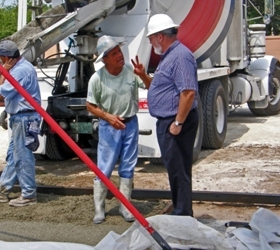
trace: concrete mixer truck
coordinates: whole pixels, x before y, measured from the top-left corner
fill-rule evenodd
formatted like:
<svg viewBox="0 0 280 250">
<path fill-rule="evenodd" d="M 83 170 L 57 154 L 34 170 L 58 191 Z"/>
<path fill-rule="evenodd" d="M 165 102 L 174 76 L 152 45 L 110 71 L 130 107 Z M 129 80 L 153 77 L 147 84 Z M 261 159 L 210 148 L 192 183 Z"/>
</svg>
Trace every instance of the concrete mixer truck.
<svg viewBox="0 0 280 250">
<path fill-rule="evenodd" d="M 179 26 L 178 39 L 193 51 L 198 65 L 198 74 L 200 101 L 199 108 L 200 120 L 194 148 L 194 161 L 198 156 L 201 148 L 212 149 L 219 149 L 223 144 L 227 130 L 227 117 L 229 112 L 241 105 L 246 103 L 253 114 L 262 116 L 266 116 L 278 114 L 280 109 L 280 93 L 279 89 L 280 71 L 278 59 L 265 54 L 265 25 L 259 25 L 249 26 L 247 20 L 247 0 L 106 0 L 52 0 L 52 9 L 46 13 L 36 18 L 33 24 L 29 24 L 10 38 L 18 44 L 24 57 L 35 65 L 43 70 L 44 74 L 38 72 L 43 100 L 43 105 L 46 110 L 69 135 L 82 147 L 93 147 L 98 140 L 98 120 L 86 110 L 87 82 L 92 75 L 103 63 L 95 63 L 97 38 L 103 35 L 109 35 L 120 41 L 127 41 L 122 48 L 127 64 L 137 54 L 151 76 L 156 68 L 159 58 L 154 52 L 146 36 L 147 32 L 146 26 L 150 17 L 158 13 L 167 13 Z M 139 157 L 149 158 L 154 163 L 160 162 L 160 152 L 157 142 L 155 127 L 156 119 L 148 115 L 147 90 L 139 90 L 139 111 L 138 115 L 140 132 L 139 141 Z M 51 159 L 62 160 L 72 155 L 72 151 L 52 130 L 47 124 L 43 122 L 42 127 L 43 135 L 39 149 L 34 154 L 45 156 Z M 60 46 L 60 53 L 50 58 L 43 57 L 44 52 L 62 41 L 66 41 L 65 46 Z M 55 67 L 55 74 L 49 79 L 44 75 L 49 75 L 53 69 L 52 65 L 60 65 Z"/>
</svg>

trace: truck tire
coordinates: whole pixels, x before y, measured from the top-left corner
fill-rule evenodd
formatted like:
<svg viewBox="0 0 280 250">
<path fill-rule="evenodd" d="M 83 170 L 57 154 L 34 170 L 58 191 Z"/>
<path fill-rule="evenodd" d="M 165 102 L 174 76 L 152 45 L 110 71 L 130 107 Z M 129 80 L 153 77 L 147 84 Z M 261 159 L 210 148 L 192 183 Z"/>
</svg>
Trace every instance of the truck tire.
<svg viewBox="0 0 280 250">
<path fill-rule="evenodd" d="M 279 66 L 275 66 L 275 69 L 272 76 L 270 84 L 271 84 L 272 88 L 272 94 L 269 98 L 269 102 L 267 107 L 262 109 L 257 109 L 252 106 L 252 103 L 250 106 L 250 102 L 248 102 L 248 106 L 250 110 L 254 115 L 259 116 L 268 116 L 275 115 L 279 114 L 280 110 L 280 70 Z"/>
<path fill-rule="evenodd" d="M 47 155 L 41 154 L 33 154 L 36 161 L 50 160 L 49 159 L 49 157 Z"/>
<path fill-rule="evenodd" d="M 150 163 L 154 164 L 155 165 L 163 165 L 163 161 L 162 158 L 149 158 Z"/>
<path fill-rule="evenodd" d="M 65 160 L 73 156 L 74 154 L 74 153 L 64 141 L 56 134 L 48 134 L 46 142 L 46 154 L 49 159 L 54 160 Z"/>
<path fill-rule="evenodd" d="M 199 122 L 195 140 L 194 144 L 193 153 L 193 163 L 197 161 L 198 158 L 201 151 L 202 144 L 203 140 L 203 114 L 202 103 L 199 97 L 198 102 L 198 106 Z M 163 165 L 163 163 L 162 158 L 151 158 L 149 159 L 152 164 L 159 165 Z"/>
<path fill-rule="evenodd" d="M 5 110 L 3 111 L 2 112 L 0 118 L 0 123 L 3 129 L 7 130 L 8 129 L 7 118 L 7 114 Z"/>
<path fill-rule="evenodd" d="M 203 138 L 202 147 L 206 149 L 216 149 L 221 148 L 225 139 L 227 127 L 227 106 L 225 93 L 221 83 L 219 79 L 214 79 L 210 81 L 203 82 L 199 85 L 200 95 L 201 100 L 203 109 Z"/>
</svg>

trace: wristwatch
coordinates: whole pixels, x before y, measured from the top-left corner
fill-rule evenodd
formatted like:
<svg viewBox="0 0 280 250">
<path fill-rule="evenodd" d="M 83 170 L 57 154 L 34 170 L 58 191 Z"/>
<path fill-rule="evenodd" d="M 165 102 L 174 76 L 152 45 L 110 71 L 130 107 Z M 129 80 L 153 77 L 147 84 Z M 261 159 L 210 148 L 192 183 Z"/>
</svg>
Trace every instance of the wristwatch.
<svg viewBox="0 0 280 250">
<path fill-rule="evenodd" d="M 174 123 L 176 126 L 182 126 L 184 124 L 182 123 L 181 123 L 175 120 Z"/>
</svg>

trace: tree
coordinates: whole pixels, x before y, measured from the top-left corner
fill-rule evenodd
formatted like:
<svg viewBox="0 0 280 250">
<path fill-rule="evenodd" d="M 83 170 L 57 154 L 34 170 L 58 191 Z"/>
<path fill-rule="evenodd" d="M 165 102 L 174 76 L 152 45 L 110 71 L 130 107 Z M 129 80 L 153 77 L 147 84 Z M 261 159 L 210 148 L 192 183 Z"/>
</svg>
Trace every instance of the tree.
<svg viewBox="0 0 280 250">
<path fill-rule="evenodd" d="M 17 7 L 16 3 L 12 4 L 13 5 L 7 6 L 5 4 L 5 0 L 2 0 L 0 12 L 1 27 L 0 28 L 0 40 L 16 32 L 17 30 Z"/>
<path fill-rule="evenodd" d="M 1 22 L 0 31 L 0 40 L 13 34 L 17 31 L 17 27 L 18 7 L 18 0 L 14 0 L 13 4 L 7 5 L 5 4 L 5 0 L 2 0 L 2 2 L 0 2 L 0 18 Z M 32 6 L 32 2 L 31 0 L 27 0 L 28 7 L 27 14 L 27 23 L 31 21 L 32 19 L 32 9 L 34 9 Z M 46 10 L 50 8 L 48 5 L 44 4 L 42 7 L 42 9 L 41 13 L 46 11 Z M 39 15 L 39 12 L 36 12 L 36 15 Z"/>
<path fill-rule="evenodd" d="M 265 0 L 247 0 L 248 5 L 247 6 L 248 13 L 247 13 L 250 25 L 251 24 L 255 24 L 259 23 L 264 24 L 263 19 L 263 18 L 265 14 Z M 266 35 L 280 35 L 280 0 L 274 0 L 274 14 L 271 18 L 271 22 L 268 24 L 266 24 Z"/>
</svg>

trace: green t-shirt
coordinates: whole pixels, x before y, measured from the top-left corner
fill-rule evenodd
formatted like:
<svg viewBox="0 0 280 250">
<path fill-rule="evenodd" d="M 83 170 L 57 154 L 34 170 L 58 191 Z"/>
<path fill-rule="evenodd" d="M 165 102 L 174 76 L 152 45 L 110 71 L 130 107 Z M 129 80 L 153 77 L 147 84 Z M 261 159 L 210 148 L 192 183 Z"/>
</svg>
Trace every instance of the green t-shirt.
<svg viewBox="0 0 280 250">
<path fill-rule="evenodd" d="M 111 114 L 117 115 L 121 117 L 130 117 L 134 115 L 138 112 L 138 88 L 146 88 L 143 82 L 138 76 L 134 74 L 132 66 L 126 64 L 119 75 L 115 76 L 109 73 L 105 67 L 103 67 L 93 74 L 89 81 L 87 97 L 87 101 L 100 107 L 104 111 Z"/>
</svg>

